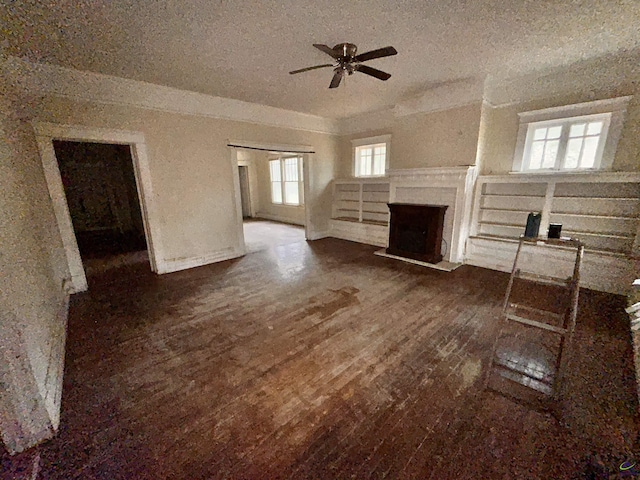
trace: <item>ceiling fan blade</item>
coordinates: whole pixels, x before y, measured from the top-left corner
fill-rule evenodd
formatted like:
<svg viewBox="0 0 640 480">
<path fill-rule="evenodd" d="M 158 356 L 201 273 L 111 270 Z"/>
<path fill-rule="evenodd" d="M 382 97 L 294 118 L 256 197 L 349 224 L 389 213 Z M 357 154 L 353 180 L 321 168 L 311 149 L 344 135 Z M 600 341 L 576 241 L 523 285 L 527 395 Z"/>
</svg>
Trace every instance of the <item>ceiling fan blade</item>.
<svg viewBox="0 0 640 480">
<path fill-rule="evenodd" d="M 313 46 L 334 58 L 338 58 L 340 56 L 340 52 L 338 52 L 334 50 L 330 47 L 326 45 L 322 44 L 313 44 Z"/>
<path fill-rule="evenodd" d="M 386 47 L 370 51 L 356 56 L 354 60 L 361 62 L 374 59 L 379 58 L 396 55 L 398 53 L 393 46 Z"/>
<path fill-rule="evenodd" d="M 291 74 L 295 74 L 304 72 L 316 69 L 335 66 L 332 64 L 322 64 L 324 65 L 319 65 L 300 69 L 289 72 Z"/>
<path fill-rule="evenodd" d="M 358 64 L 355 67 L 356 70 L 384 81 L 388 80 L 391 76 L 391 74 L 382 71 L 365 65 Z"/>
<path fill-rule="evenodd" d="M 343 70 L 337 68 L 330 84 L 329 88 L 336 88 L 339 86 L 343 76 Z"/>
</svg>

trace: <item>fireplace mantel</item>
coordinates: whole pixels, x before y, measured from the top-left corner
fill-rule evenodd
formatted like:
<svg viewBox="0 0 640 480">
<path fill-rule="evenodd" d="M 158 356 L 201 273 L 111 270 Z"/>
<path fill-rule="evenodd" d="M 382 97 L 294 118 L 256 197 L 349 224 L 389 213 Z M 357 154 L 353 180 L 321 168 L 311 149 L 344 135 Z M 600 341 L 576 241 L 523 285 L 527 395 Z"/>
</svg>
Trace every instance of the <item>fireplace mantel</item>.
<svg viewBox="0 0 640 480">
<path fill-rule="evenodd" d="M 477 174 L 477 167 L 473 166 L 453 167 L 420 168 L 414 169 L 392 169 L 388 171 L 390 186 L 389 203 L 444 205 L 448 206 L 444 220 L 443 238 L 449 248 L 444 256 L 447 261 L 454 263 L 463 263 L 465 243 L 468 237 L 471 213 L 473 189 Z"/>
</svg>

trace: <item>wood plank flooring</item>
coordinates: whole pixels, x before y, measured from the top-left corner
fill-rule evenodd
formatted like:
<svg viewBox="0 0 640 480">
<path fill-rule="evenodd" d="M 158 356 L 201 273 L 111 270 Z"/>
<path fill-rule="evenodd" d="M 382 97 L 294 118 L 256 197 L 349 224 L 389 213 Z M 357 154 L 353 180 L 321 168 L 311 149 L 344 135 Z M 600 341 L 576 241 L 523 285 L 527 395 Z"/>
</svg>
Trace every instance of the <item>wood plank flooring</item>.
<svg viewBox="0 0 640 480">
<path fill-rule="evenodd" d="M 631 346 L 621 298 L 590 291 L 582 291 L 574 355 L 563 400 L 556 405 L 560 420 L 502 395 L 484 390 L 482 381 L 498 322 L 498 317 L 508 275 L 465 265 L 449 274 L 372 255 L 376 248 L 334 239 L 291 243 L 254 252 L 240 259 L 164 276 L 149 274 L 145 265 L 92 279 L 90 291 L 72 298 L 60 435 L 40 448 L 42 479 L 407 479 L 609 478 L 589 475 L 615 474 L 620 462 L 640 457 Z"/>
</svg>

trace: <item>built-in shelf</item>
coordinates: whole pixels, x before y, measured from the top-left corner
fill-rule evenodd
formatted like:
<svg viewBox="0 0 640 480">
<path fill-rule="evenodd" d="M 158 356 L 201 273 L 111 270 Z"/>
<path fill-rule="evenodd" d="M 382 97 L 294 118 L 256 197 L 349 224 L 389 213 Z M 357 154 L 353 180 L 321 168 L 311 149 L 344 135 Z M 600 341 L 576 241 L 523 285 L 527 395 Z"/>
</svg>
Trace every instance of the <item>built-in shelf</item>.
<svg viewBox="0 0 640 480">
<path fill-rule="evenodd" d="M 389 213 L 387 205 L 389 198 L 389 179 L 382 177 L 375 178 L 360 178 L 335 180 L 333 187 L 332 210 L 332 218 L 330 222 L 331 235 L 335 237 L 358 242 L 381 246 L 386 246 L 388 238 L 388 231 Z"/>
<path fill-rule="evenodd" d="M 334 181 L 333 196 L 333 211 L 332 220 L 355 221 L 372 225 L 387 226 L 389 215 L 386 205 L 389 200 L 389 180 L 383 177 L 374 178 L 359 178 L 339 180 Z M 349 211 L 349 215 L 343 214 Z"/>
<path fill-rule="evenodd" d="M 594 172 L 587 175 L 557 174 L 547 176 L 527 175 L 502 175 L 479 177 L 476 187 L 476 196 L 469 240 L 467 246 L 466 259 L 470 264 L 509 271 L 518 237 L 523 234 L 529 212 L 540 212 L 542 217 L 539 232 L 541 236 L 546 235 L 550 223 L 562 224 L 561 236 L 571 236 L 585 243 L 584 284 L 591 288 L 618 293 L 623 292 L 629 275 L 632 256 L 637 255 L 640 244 L 637 237 L 640 230 L 640 174 L 629 172 Z M 566 260 L 559 257 L 539 259 L 548 268 L 554 268 Z"/>
</svg>

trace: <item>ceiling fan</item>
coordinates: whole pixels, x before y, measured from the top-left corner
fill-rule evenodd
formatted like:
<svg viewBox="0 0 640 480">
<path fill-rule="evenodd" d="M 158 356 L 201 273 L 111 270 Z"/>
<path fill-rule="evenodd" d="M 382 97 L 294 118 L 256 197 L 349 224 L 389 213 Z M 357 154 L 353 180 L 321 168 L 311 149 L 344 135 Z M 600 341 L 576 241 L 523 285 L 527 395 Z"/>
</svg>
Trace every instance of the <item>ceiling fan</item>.
<svg viewBox="0 0 640 480">
<path fill-rule="evenodd" d="M 328 88 L 335 88 L 339 86 L 341 81 L 345 74 L 350 75 L 356 72 L 360 72 L 384 81 L 388 80 L 391 76 L 390 74 L 368 66 L 361 63 L 373 59 L 396 55 L 397 51 L 394 47 L 390 46 L 374 50 L 357 55 L 357 46 L 350 43 L 342 43 L 331 48 L 323 44 L 313 44 L 313 46 L 334 58 L 334 63 L 323 64 L 296 70 L 289 72 L 291 74 L 295 74 L 326 67 L 334 67 L 334 75 Z"/>
</svg>

